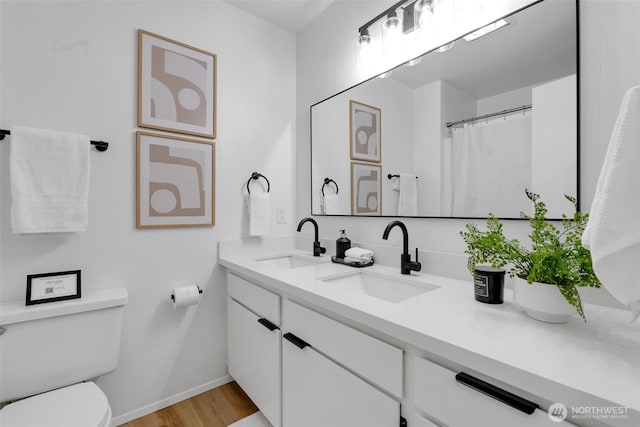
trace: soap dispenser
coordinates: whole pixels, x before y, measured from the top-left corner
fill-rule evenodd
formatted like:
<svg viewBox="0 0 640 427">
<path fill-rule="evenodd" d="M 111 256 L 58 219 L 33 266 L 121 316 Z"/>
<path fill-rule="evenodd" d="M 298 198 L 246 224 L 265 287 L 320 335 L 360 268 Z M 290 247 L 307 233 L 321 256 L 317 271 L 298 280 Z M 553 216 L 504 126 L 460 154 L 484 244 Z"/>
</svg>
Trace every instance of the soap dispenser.
<svg viewBox="0 0 640 427">
<path fill-rule="evenodd" d="M 340 230 L 340 235 L 336 242 L 336 258 L 344 259 L 346 250 L 351 249 L 351 241 L 346 236 L 345 230 Z"/>
</svg>

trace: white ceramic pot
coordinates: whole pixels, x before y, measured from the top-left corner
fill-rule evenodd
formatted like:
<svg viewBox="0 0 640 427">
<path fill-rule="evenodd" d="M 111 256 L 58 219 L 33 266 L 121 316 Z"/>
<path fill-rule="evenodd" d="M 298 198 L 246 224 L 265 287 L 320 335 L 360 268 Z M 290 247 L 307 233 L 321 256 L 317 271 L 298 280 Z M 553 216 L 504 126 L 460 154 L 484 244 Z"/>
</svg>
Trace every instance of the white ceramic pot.
<svg viewBox="0 0 640 427">
<path fill-rule="evenodd" d="M 514 285 L 514 302 L 523 308 L 528 316 L 534 319 L 550 323 L 566 323 L 569 319 L 576 311 L 574 307 L 568 303 L 556 285 L 535 282 L 528 284 L 526 280 L 516 278 Z"/>
</svg>

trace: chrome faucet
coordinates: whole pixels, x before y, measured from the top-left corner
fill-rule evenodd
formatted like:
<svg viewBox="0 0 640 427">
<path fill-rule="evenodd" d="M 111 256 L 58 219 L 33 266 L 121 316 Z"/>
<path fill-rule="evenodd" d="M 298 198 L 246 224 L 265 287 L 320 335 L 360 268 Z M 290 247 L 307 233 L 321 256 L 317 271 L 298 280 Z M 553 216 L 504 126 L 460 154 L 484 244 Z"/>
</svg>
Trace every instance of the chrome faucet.
<svg viewBox="0 0 640 427">
<path fill-rule="evenodd" d="M 326 248 L 320 246 L 319 237 L 319 231 L 317 222 L 312 218 L 308 217 L 303 219 L 299 223 L 297 227 L 297 231 L 300 232 L 303 225 L 307 222 L 311 222 L 315 229 L 315 233 L 313 247 L 313 256 L 320 256 L 320 254 L 326 253 Z"/>
<path fill-rule="evenodd" d="M 409 275 L 412 270 L 417 272 L 421 270 L 421 265 L 418 261 L 418 248 L 416 248 L 416 253 L 415 262 L 411 262 L 411 256 L 408 250 L 408 232 L 406 226 L 400 221 L 395 220 L 389 223 L 386 227 L 383 234 L 382 238 L 387 241 L 389 233 L 395 226 L 399 226 L 403 234 L 403 252 L 401 256 L 401 274 Z"/>
</svg>

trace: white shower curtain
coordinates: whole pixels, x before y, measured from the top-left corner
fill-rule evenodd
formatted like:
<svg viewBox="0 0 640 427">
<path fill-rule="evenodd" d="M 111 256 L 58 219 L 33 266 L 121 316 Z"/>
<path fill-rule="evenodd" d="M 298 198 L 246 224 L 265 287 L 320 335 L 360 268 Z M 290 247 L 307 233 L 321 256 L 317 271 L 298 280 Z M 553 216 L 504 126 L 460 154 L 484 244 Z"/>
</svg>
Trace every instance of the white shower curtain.
<svg viewBox="0 0 640 427">
<path fill-rule="evenodd" d="M 485 124 L 472 125 L 467 124 L 462 128 L 454 129 L 451 141 L 451 187 L 452 191 L 451 202 L 451 216 L 472 217 L 485 217 L 489 212 L 499 217 L 518 217 L 521 211 L 530 212 L 532 207 L 524 192 L 525 188 L 531 188 L 531 115 L 511 116 L 505 120 L 501 118 Z"/>
</svg>

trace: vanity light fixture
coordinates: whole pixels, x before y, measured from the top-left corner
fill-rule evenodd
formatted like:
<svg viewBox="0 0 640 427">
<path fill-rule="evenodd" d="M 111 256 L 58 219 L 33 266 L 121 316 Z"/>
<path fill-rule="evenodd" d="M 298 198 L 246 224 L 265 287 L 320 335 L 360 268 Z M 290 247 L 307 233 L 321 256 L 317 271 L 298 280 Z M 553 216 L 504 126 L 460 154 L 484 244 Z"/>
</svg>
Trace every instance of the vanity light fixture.
<svg viewBox="0 0 640 427">
<path fill-rule="evenodd" d="M 468 42 L 475 40 L 481 37 L 485 36 L 500 29 L 510 24 L 504 19 L 499 20 L 494 22 L 490 24 L 464 36 L 463 38 Z"/>
<path fill-rule="evenodd" d="M 358 29 L 357 50 L 357 62 L 360 68 L 369 71 L 391 69 L 400 64 L 415 65 L 419 60 L 408 61 L 409 58 L 416 58 L 420 53 L 438 46 L 436 52 L 445 52 L 454 46 L 453 40 L 458 27 L 468 28 L 479 19 L 485 7 L 480 0 L 400 0 L 368 21 Z M 472 37 L 482 29 L 467 36 Z"/>
<path fill-rule="evenodd" d="M 467 0 L 465 1 L 458 1 L 456 4 L 457 6 L 453 15 L 454 20 L 461 23 L 466 23 L 482 13 L 483 11 L 483 5 L 479 1 L 471 0 Z"/>
</svg>

